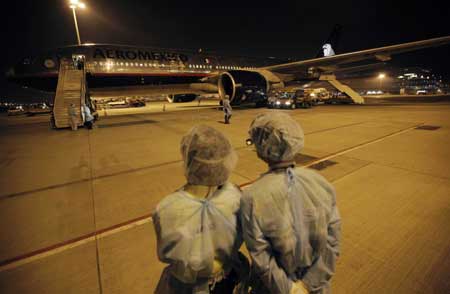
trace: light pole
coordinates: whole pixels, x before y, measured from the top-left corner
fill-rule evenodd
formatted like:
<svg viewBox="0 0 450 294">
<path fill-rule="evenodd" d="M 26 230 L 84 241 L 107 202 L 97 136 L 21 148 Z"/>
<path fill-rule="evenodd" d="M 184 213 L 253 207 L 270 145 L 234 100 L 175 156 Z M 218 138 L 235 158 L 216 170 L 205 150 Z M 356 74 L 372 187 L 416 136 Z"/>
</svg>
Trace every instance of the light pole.
<svg viewBox="0 0 450 294">
<path fill-rule="evenodd" d="M 73 13 L 75 27 L 77 36 L 78 44 L 79 45 L 81 45 L 80 33 L 79 32 L 77 20 L 76 13 L 76 9 L 78 8 L 82 9 L 86 8 L 86 5 L 78 0 L 70 0 L 70 5 L 68 6 L 72 9 Z"/>
<path fill-rule="evenodd" d="M 382 82 L 385 77 L 385 74 L 384 73 L 380 73 L 378 76 L 379 82 L 379 88 L 381 92 L 382 86 Z"/>
</svg>

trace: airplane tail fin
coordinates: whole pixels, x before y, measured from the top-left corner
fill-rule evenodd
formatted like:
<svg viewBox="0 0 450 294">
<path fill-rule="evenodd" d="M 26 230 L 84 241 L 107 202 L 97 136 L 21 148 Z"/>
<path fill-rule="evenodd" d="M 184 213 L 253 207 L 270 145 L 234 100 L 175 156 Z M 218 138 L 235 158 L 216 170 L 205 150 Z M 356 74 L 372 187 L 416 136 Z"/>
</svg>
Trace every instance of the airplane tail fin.
<svg viewBox="0 0 450 294">
<path fill-rule="evenodd" d="M 340 39 L 342 28 L 341 24 L 336 24 L 333 28 L 332 32 L 330 34 L 316 55 L 316 58 L 323 57 L 331 56 L 335 55 L 335 50 L 337 50 L 338 44 Z"/>
</svg>

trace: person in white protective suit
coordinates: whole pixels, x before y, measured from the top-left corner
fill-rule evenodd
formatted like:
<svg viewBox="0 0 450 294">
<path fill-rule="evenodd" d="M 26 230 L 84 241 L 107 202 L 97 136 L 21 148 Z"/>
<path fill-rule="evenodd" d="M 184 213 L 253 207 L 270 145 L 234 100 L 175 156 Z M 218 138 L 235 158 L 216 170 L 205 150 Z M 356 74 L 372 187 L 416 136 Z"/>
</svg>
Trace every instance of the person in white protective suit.
<svg viewBox="0 0 450 294">
<path fill-rule="evenodd" d="M 223 105 L 224 116 L 224 120 L 225 124 L 230 124 L 230 120 L 232 115 L 232 107 L 230 102 L 229 95 L 225 95 L 225 97 L 222 101 Z"/>
<path fill-rule="evenodd" d="M 241 192 L 239 188 L 228 181 L 229 176 L 237 161 L 237 157 L 230 143 L 224 135 L 211 127 L 201 125 L 193 128 L 184 136 L 181 142 L 181 152 L 184 163 L 185 174 L 187 184 L 175 192 L 165 197 L 157 206 L 153 214 L 153 218 L 157 239 L 157 250 L 160 261 L 168 264 L 162 274 L 155 293 L 160 294 L 167 294 L 234 293 L 246 293 L 246 283 L 249 271 L 249 264 L 245 257 L 238 251 L 243 242 L 242 231 L 239 219 Z"/>
<path fill-rule="evenodd" d="M 318 174 L 306 168 L 296 168 L 294 157 L 304 146 L 304 134 L 299 124 L 286 114 L 272 112 L 257 116 L 251 124 L 249 132 L 256 149 L 258 157 L 268 164 L 269 170 L 244 191 L 241 203 L 241 218 L 245 242 L 252 258 L 253 289 L 253 293 L 287 294 L 292 293 L 330 293 L 330 281 L 335 271 L 336 260 L 339 254 L 340 226 L 340 218 L 336 203 L 335 192 L 331 184 Z"/>
</svg>

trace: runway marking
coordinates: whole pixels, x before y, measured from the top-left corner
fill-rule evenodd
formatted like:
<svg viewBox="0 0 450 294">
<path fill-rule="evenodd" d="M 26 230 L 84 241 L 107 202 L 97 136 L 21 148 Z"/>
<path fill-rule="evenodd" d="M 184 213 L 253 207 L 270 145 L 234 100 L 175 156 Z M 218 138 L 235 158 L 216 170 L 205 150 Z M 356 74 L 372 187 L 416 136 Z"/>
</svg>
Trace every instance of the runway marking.
<svg viewBox="0 0 450 294">
<path fill-rule="evenodd" d="M 101 175 L 89 178 L 84 178 L 77 180 L 64 182 L 59 184 L 51 185 L 31 190 L 22 191 L 13 193 L 0 195 L 0 200 L 24 196 L 30 194 L 41 192 L 48 190 L 60 188 L 70 185 L 74 185 L 89 181 L 102 179 L 116 176 L 124 174 L 127 174 L 168 165 L 182 162 L 182 160 L 175 160 L 171 161 L 149 165 L 117 172 Z M 346 127 L 366 123 L 364 122 L 357 122 L 359 123 L 354 123 L 326 129 L 315 131 L 309 133 L 305 133 L 305 135 L 313 134 Z M 235 148 L 236 150 L 240 150 L 248 148 L 248 146 L 243 146 Z"/>
<path fill-rule="evenodd" d="M 83 235 L 76 238 L 65 241 L 18 256 L 0 262 L 0 272 L 15 268 L 59 253 L 85 244 L 126 230 L 148 223 L 152 221 L 151 214 L 148 214 L 143 216 L 103 229 Z"/>
<path fill-rule="evenodd" d="M 419 126 L 423 125 L 425 123 L 421 123 L 410 127 L 397 131 L 379 138 L 363 143 L 357 145 L 349 148 L 329 155 L 319 159 L 311 162 L 305 165 L 305 167 L 309 167 L 315 164 L 331 159 L 362 148 L 372 144 L 380 142 L 390 138 L 404 133 L 412 130 Z"/>
<path fill-rule="evenodd" d="M 5 260 L 0 262 L 0 272 L 16 268 L 44 258 L 46 258 L 65 251 L 88 243 L 124 231 L 152 222 L 151 213 L 143 216 L 106 228 L 69 240 L 55 244 L 51 246 L 47 247 Z M 387 139 L 410 131 L 424 124 L 421 123 L 384 136 L 355 146 L 332 154 L 313 161 L 303 166 L 306 167 L 343 155 L 350 152 L 382 141 Z M 254 182 L 250 181 L 240 185 L 240 188 L 244 188 Z"/>
</svg>

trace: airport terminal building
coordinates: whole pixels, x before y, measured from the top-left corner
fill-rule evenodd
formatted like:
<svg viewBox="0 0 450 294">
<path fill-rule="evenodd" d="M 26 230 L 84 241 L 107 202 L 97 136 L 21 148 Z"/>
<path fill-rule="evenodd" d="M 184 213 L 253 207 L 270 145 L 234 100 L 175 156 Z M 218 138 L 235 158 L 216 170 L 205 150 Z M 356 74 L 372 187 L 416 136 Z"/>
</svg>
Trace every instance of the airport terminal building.
<svg viewBox="0 0 450 294">
<path fill-rule="evenodd" d="M 413 68 L 408 68 L 402 69 L 397 77 L 400 94 L 436 94 L 444 92 L 444 84 L 441 76 L 432 72 L 431 70 L 425 69 L 418 67 Z"/>
</svg>

